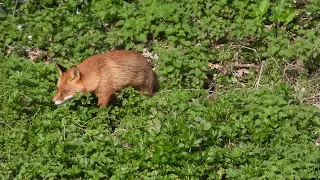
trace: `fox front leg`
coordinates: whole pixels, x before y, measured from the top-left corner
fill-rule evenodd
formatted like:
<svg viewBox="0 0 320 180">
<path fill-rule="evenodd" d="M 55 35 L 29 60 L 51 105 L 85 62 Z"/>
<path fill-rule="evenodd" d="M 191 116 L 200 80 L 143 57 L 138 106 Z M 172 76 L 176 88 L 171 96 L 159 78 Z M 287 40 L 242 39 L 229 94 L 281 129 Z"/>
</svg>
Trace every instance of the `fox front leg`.
<svg viewBox="0 0 320 180">
<path fill-rule="evenodd" d="M 104 106 L 104 107 L 108 105 L 110 101 L 110 99 L 112 100 L 114 95 L 112 94 L 114 93 L 97 93 L 96 95 L 98 99 L 98 104 L 96 105 L 100 106 Z"/>
</svg>

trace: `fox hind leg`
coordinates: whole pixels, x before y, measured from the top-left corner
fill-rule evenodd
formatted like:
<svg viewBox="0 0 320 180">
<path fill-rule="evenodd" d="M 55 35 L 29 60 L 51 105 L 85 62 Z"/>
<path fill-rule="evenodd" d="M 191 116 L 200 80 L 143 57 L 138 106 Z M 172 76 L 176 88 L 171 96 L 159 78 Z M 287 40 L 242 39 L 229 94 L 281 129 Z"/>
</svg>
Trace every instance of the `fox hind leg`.
<svg viewBox="0 0 320 180">
<path fill-rule="evenodd" d="M 109 103 L 111 105 L 115 105 L 113 106 L 117 105 L 117 100 L 115 94 L 113 94 L 110 96 Z"/>
</svg>

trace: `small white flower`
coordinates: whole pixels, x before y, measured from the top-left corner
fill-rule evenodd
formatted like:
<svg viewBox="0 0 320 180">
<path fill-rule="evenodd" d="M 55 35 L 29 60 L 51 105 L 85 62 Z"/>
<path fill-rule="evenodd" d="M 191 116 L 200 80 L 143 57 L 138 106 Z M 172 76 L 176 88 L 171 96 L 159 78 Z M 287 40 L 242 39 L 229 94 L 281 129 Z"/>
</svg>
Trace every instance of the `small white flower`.
<svg viewBox="0 0 320 180">
<path fill-rule="evenodd" d="M 20 32 L 21 31 L 23 30 L 23 25 L 21 24 L 17 26 L 17 28 Z"/>
</svg>

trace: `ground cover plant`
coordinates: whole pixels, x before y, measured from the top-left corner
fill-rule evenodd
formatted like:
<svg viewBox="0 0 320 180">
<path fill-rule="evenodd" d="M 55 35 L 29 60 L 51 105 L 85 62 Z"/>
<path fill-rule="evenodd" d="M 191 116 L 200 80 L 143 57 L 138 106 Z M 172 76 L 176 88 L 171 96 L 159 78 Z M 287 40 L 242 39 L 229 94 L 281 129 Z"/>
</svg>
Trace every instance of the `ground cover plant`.
<svg viewBox="0 0 320 180">
<path fill-rule="evenodd" d="M 18 1 L 8 0 L 0 4 L 0 160 L 0 179 L 318 179 L 320 175 L 320 138 L 319 81 L 320 45 L 319 30 L 320 2 L 316 0 L 280 1 L 259 0 L 231 1 L 222 0 L 214 1 L 197 0 L 193 1 L 147 0 L 142 1 L 88 0 L 80 1 L 72 0 Z M 118 104 L 104 108 L 96 107 L 96 98 L 91 95 L 79 96 L 62 106 L 51 105 L 51 101 L 55 93 L 58 74 L 55 61 L 70 67 L 91 55 L 114 49 L 131 49 L 143 53 L 150 61 L 159 77 L 161 87 L 160 92 L 150 99 L 130 87 L 117 94 Z"/>
</svg>

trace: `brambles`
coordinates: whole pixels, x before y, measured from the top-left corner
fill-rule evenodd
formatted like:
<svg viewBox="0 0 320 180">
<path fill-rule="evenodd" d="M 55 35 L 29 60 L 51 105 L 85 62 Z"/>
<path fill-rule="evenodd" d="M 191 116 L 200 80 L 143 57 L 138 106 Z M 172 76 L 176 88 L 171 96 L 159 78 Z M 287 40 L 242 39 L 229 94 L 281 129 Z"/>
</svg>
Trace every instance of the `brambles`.
<svg viewBox="0 0 320 180">
<path fill-rule="evenodd" d="M 0 64 L 0 109 L 0 177 L 6 179 L 145 179 L 149 178 L 168 179 L 242 179 L 257 178 L 274 179 L 289 178 L 316 179 L 320 176 L 318 139 L 319 135 L 319 109 L 301 103 L 311 101 L 307 93 L 312 93 L 312 103 L 318 103 L 318 82 L 316 78 L 306 82 L 307 74 L 315 78 L 317 73 L 312 73 L 319 64 L 320 43 L 319 28 L 319 1 L 231 1 L 174 1 L 170 0 L 118 1 L 53 1 L 22 1 L 16 6 L 14 1 L 5 1 L 0 10 Z M 162 91 L 150 99 L 129 87 L 117 95 L 118 104 L 104 109 L 96 107 L 94 97 L 89 94 L 77 97 L 63 106 L 55 106 L 50 103 L 55 91 L 58 75 L 52 62 L 59 62 L 70 66 L 90 55 L 113 49 L 134 49 L 141 52 L 145 48 L 155 56 L 149 55 L 161 82 Z M 210 91 L 203 88 L 204 83 Z"/>
</svg>

